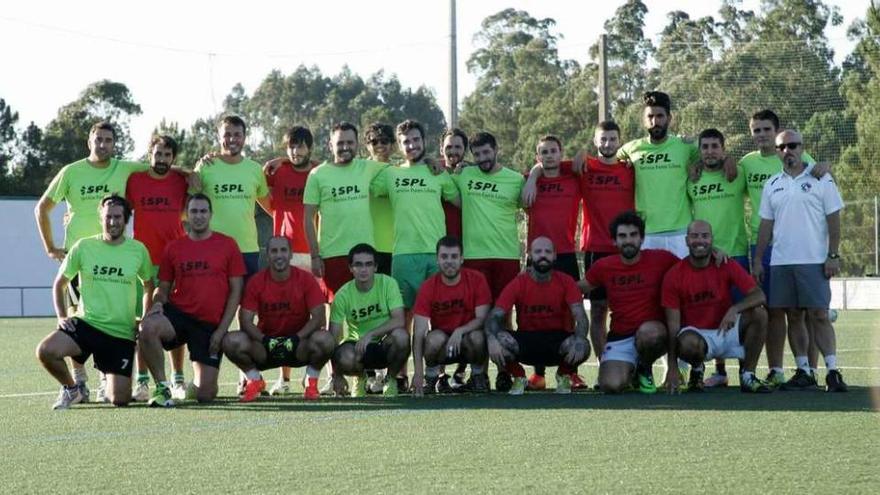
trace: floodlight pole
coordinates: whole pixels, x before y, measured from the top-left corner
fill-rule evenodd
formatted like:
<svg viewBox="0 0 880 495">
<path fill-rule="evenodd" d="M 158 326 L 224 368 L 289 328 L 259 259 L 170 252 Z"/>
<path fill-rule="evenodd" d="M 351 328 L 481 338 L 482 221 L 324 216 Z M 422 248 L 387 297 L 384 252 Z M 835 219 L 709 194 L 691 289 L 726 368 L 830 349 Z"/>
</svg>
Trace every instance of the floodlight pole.
<svg viewBox="0 0 880 495">
<path fill-rule="evenodd" d="M 457 80 L 457 39 L 456 0 L 450 0 L 449 5 L 450 18 L 449 71 L 449 97 L 448 110 L 447 114 L 449 127 L 454 129 L 458 124 Z"/>
<path fill-rule="evenodd" d="M 599 38 L 599 46 L 598 55 L 599 59 L 598 68 L 598 82 L 599 86 L 598 91 L 598 121 L 606 121 L 610 119 L 610 108 L 608 92 L 608 75 L 607 52 L 607 34 L 601 34 Z"/>
</svg>

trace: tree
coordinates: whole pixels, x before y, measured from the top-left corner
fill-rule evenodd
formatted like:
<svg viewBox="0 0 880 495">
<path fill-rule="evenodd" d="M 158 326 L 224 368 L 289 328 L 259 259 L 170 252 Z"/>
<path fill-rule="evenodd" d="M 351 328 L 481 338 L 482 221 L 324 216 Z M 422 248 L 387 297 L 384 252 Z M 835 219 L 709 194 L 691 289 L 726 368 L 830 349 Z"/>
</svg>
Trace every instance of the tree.
<svg viewBox="0 0 880 495">
<path fill-rule="evenodd" d="M 12 161 L 13 149 L 15 144 L 16 136 L 15 126 L 19 117 L 18 112 L 13 112 L 11 108 L 4 99 L 0 98 L 0 194 L 11 194 L 10 187 L 9 166 Z"/>
</svg>

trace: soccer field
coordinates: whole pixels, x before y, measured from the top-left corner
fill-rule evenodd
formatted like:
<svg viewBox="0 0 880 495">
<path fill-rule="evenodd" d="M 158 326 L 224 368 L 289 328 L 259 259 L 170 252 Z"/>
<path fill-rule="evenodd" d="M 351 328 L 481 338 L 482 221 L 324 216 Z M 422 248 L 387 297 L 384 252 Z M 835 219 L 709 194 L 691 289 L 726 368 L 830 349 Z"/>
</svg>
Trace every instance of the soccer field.
<svg viewBox="0 0 880 495">
<path fill-rule="evenodd" d="M 605 396 L 588 391 L 560 397 L 550 392 L 511 397 L 505 395 L 338 399 L 323 398 L 315 404 L 293 399 L 264 398 L 242 405 L 234 397 L 235 368 L 224 361 L 220 401 L 208 407 L 186 402 L 171 410 L 152 410 L 140 404 L 118 409 L 108 405 L 84 404 L 63 412 L 50 410 L 58 388 L 34 357 L 34 347 L 53 327 L 54 319 L 2 319 L 0 328 L 5 344 L 0 350 L 0 405 L 2 409 L 0 493 L 81 492 L 286 493 L 487 493 L 665 493 L 669 492 L 742 493 L 880 493 L 880 325 L 880 312 L 842 312 L 837 323 L 839 358 L 852 392 L 832 395 L 821 392 L 781 392 L 760 396 L 741 394 L 736 387 L 699 394 Z M 592 360 L 580 370 L 590 384 L 595 381 L 596 368 Z M 90 370 L 90 387 L 97 389 L 96 371 Z"/>
</svg>

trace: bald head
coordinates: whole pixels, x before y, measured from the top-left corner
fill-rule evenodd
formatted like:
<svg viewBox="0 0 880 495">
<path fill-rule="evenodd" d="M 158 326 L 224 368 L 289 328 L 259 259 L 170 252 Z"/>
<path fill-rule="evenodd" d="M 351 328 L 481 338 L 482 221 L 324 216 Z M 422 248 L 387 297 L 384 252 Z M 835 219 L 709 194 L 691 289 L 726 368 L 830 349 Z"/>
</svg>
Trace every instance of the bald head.
<svg viewBox="0 0 880 495">
<path fill-rule="evenodd" d="M 694 220 L 688 226 L 686 240 L 691 260 L 701 264 L 707 262 L 713 248 L 713 241 L 712 228 L 710 224 L 703 220 Z"/>
<path fill-rule="evenodd" d="M 775 142 L 776 144 L 777 153 L 782 161 L 787 171 L 799 172 L 803 165 L 801 157 L 803 150 L 803 139 L 801 134 L 795 130 L 787 129 L 777 134 Z"/>
<path fill-rule="evenodd" d="M 540 273 L 546 273 L 551 270 L 556 259 L 555 248 L 552 241 L 548 237 L 542 236 L 534 239 L 531 245 L 530 252 L 530 256 L 533 268 Z"/>
</svg>

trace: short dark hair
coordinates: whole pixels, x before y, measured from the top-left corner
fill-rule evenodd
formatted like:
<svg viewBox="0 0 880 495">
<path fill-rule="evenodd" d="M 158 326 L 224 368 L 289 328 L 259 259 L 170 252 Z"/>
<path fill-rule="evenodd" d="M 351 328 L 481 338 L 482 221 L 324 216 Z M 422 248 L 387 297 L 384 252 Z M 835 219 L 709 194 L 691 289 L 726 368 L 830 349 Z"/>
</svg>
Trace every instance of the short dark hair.
<svg viewBox="0 0 880 495">
<path fill-rule="evenodd" d="M 394 144 L 395 140 L 394 128 L 388 124 L 377 122 L 373 122 L 367 126 L 364 135 L 365 144 L 372 140 L 380 138 L 385 138 Z"/>
<path fill-rule="evenodd" d="M 173 157 L 177 156 L 179 148 L 178 144 L 174 138 L 168 135 L 154 135 L 151 140 L 149 146 L 150 150 L 157 145 L 161 145 L 170 148 L 172 152 Z"/>
<path fill-rule="evenodd" d="M 610 225 L 610 230 L 611 238 L 615 239 L 619 226 L 624 225 L 636 226 L 638 229 L 641 237 L 644 238 L 645 234 L 645 224 L 644 220 L 640 214 L 633 210 L 627 210 L 617 215 L 612 221 Z"/>
<path fill-rule="evenodd" d="M 347 121 L 341 121 L 334 124 L 331 129 L 331 134 L 338 131 L 353 131 L 357 140 L 358 132 L 357 127 L 353 124 Z"/>
<path fill-rule="evenodd" d="M 451 136 L 455 136 L 459 137 L 462 141 L 463 146 L 466 148 L 468 147 L 468 137 L 464 131 L 457 127 L 455 128 L 447 128 L 441 136 L 440 139 L 440 147 L 442 151 L 443 143 L 447 137 Z"/>
<path fill-rule="evenodd" d="M 556 143 L 561 153 L 562 149 L 563 151 L 563 146 L 561 140 L 555 135 L 548 134 L 539 138 L 538 142 L 538 146 L 544 142 L 551 141 Z"/>
<path fill-rule="evenodd" d="M 293 126 L 285 132 L 283 139 L 286 146 L 288 146 L 295 144 L 303 144 L 311 149 L 314 143 L 314 139 L 313 135 L 309 129 L 303 126 Z"/>
<path fill-rule="evenodd" d="M 438 241 L 435 248 L 435 253 L 439 253 L 440 247 L 452 248 L 457 247 L 461 253 L 463 250 L 463 246 L 461 241 L 457 236 L 446 235 L 448 236 L 441 237 Z"/>
<path fill-rule="evenodd" d="M 195 200 L 203 200 L 207 202 L 209 207 L 209 211 L 213 212 L 211 199 L 203 193 L 196 193 L 191 195 L 187 198 L 186 205 L 187 210 L 190 203 Z"/>
<path fill-rule="evenodd" d="M 290 240 L 287 236 L 281 235 L 272 235 L 267 241 L 266 245 L 267 249 L 270 242 L 276 239 L 280 239 L 286 242 L 288 249 L 292 248 Z"/>
<path fill-rule="evenodd" d="M 702 144 L 702 140 L 706 138 L 713 139 L 711 138 L 718 139 L 723 147 L 725 144 L 725 139 L 723 134 L 717 129 L 713 128 L 709 128 L 704 130 L 699 134 L 697 143 L 700 145 Z"/>
<path fill-rule="evenodd" d="M 779 118 L 776 113 L 769 109 L 765 109 L 757 112 L 752 115 L 751 118 L 752 121 L 761 120 L 767 120 L 771 121 L 774 127 L 774 130 L 779 130 L 780 126 L 780 122 Z"/>
<path fill-rule="evenodd" d="M 621 131 L 619 125 L 615 121 L 611 120 L 606 120 L 598 123 L 596 127 L 596 131 L 617 131 L 619 136 Z"/>
<path fill-rule="evenodd" d="M 483 131 L 481 131 L 474 134 L 470 137 L 469 143 L 469 147 L 471 151 L 476 147 L 482 146 L 488 144 L 493 150 L 497 148 L 497 142 L 495 137 L 491 133 Z"/>
<path fill-rule="evenodd" d="M 416 128 L 419 131 L 422 138 L 424 140 L 426 133 L 424 126 L 419 122 L 415 120 L 411 119 L 407 119 L 397 125 L 396 130 L 396 135 L 403 135 Z"/>
<path fill-rule="evenodd" d="M 236 115 L 225 115 L 220 121 L 218 125 L 218 129 L 224 125 L 228 125 L 232 126 L 241 127 L 244 134 L 248 133 L 247 132 L 247 126 L 244 120 L 240 117 Z"/>
<path fill-rule="evenodd" d="M 99 210 L 107 206 L 121 206 L 123 210 L 124 219 L 127 224 L 132 214 L 132 208 L 129 202 L 123 197 L 115 193 L 114 193 L 102 198 Z"/>
<path fill-rule="evenodd" d="M 668 115 L 671 110 L 671 100 L 668 94 L 658 91 L 648 91 L 643 96 L 643 102 L 645 107 L 661 107 L 665 109 Z"/>
<path fill-rule="evenodd" d="M 115 126 L 110 122 L 105 120 L 103 121 L 99 121 L 93 124 L 89 130 L 89 134 L 93 134 L 99 130 L 106 130 L 111 132 L 115 141 L 117 137 L 117 132 Z"/>
<path fill-rule="evenodd" d="M 371 245 L 366 243 L 359 243 L 351 248 L 348 254 L 348 263 L 350 267 L 354 261 L 354 256 L 358 254 L 370 254 L 375 262 L 377 258 L 377 252 L 375 248 Z"/>
</svg>

